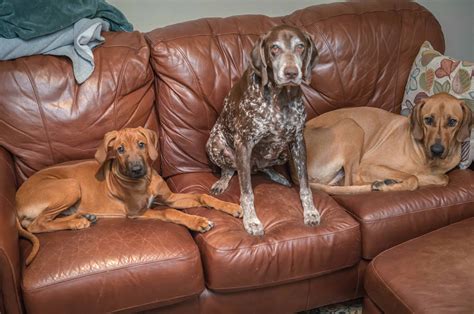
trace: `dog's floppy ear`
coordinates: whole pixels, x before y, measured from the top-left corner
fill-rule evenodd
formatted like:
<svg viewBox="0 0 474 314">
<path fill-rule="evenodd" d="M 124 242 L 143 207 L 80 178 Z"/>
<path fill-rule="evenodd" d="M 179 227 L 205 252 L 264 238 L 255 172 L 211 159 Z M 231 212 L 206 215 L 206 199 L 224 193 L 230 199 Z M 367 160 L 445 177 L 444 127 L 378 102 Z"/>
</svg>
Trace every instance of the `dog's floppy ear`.
<svg viewBox="0 0 474 314">
<path fill-rule="evenodd" d="M 458 142 L 463 142 L 469 138 L 470 136 L 472 126 L 473 122 L 473 116 L 472 118 L 473 113 L 470 108 L 466 105 L 464 101 L 461 101 L 460 104 L 462 108 L 463 114 L 463 118 L 461 122 L 460 120 L 460 125 L 458 130 L 457 133 L 456 138 Z"/>
<path fill-rule="evenodd" d="M 111 132 L 107 132 L 104 136 L 103 141 L 99 147 L 98 148 L 95 154 L 95 159 L 101 164 L 103 164 L 106 160 L 108 155 L 109 149 L 113 144 L 113 142 L 116 138 L 118 133 L 117 131 L 109 131 Z"/>
<path fill-rule="evenodd" d="M 312 70 L 317 61 L 318 53 L 318 52 L 315 46 L 314 42 L 308 33 L 305 32 L 304 34 L 306 41 L 306 49 L 305 58 L 303 61 L 303 72 L 304 70 L 303 76 L 304 82 L 309 85 L 311 82 Z"/>
<path fill-rule="evenodd" d="M 421 115 L 421 110 L 425 104 L 425 100 L 424 99 L 420 99 L 419 101 L 414 107 L 411 113 L 409 118 L 410 120 L 410 125 L 411 131 L 413 135 L 416 140 L 422 140 L 424 136 L 422 123 L 423 123 Z"/>
<path fill-rule="evenodd" d="M 265 86 L 268 82 L 268 78 L 267 65 L 265 54 L 265 43 L 266 35 L 262 35 L 258 40 L 254 46 L 251 52 L 251 66 L 255 72 L 261 79 L 261 87 Z"/>
<path fill-rule="evenodd" d="M 156 132 L 149 129 L 146 129 L 142 127 L 139 127 L 138 130 L 142 135 L 144 135 L 147 141 L 147 147 L 149 156 L 152 161 L 155 161 L 158 157 L 157 145 L 158 141 L 158 137 Z"/>
</svg>

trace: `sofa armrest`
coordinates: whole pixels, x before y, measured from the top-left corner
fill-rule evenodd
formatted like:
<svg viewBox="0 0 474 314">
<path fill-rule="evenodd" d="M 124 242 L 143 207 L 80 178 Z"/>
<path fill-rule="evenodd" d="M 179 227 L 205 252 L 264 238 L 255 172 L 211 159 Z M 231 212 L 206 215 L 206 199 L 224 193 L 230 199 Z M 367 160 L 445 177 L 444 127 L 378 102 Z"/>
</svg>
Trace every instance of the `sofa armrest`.
<svg viewBox="0 0 474 314">
<path fill-rule="evenodd" d="M 16 227 L 15 199 L 16 187 L 16 178 L 12 159 L 10 154 L 2 147 L 0 147 L 0 242 L 0 295 L 4 308 L 7 313 L 22 313 L 20 297 L 20 263 L 18 233 Z"/>
</svg>

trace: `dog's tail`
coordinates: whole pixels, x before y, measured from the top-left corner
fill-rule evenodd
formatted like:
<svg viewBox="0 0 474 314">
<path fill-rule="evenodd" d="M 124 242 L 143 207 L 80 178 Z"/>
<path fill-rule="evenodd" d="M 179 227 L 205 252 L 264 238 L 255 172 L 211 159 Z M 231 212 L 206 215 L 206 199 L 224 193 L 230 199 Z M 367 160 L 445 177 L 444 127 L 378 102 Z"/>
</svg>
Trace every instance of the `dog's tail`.
<svg viewBox="0 0 474 314">
<path fill-rule="evenodd" d="M 31 242 L 33 246 L 31 251 L 26 260 L 26 266 L 28 266 L 34 259 L 38 253 L 40 247 L 40 243 L 38 238 L 32 233 L 23 228 L 17 216 L 16 221 L 16 223 L 18 231 L 21 237 L 25 238 Z"/>
<path fill-rule="evenodd" d="M 317 183 L 312 183 L 310 182 L 309 184 L 312 189 L 319 190 L 323 191 L 331 195 L 346 195 L 363 193 L 372 191 L 372 185 L 370 184 L 363 185 L 341 186 L 333 186 Z"/>
</svg>

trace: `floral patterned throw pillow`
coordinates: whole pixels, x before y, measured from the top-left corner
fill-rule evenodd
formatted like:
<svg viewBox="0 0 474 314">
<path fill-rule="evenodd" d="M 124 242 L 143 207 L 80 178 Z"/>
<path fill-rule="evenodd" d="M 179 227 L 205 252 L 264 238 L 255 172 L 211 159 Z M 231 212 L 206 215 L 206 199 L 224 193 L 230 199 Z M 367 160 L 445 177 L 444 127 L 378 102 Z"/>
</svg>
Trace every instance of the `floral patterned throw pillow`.
<svg viewBox="0 0 474 314">
<path fill-rule="evenodd" d="M 465 61 L 460 61 L 443 55 L 434 49 L 429 41 L 425 41 L 422 45 L 418 54 L 415 59 L 406 85 L 404 98 L 402 104 L 401 114 L 407 116 L 409 115 L 414 105 L 419 99 L 428 97 L 438 93 L 445 92 L 450 94 L 462 100 L 474 111 L 474 63 Z M 461 162 L 459 166 L 463 169 L 468 168 L 474 158 L 474 131 L 471 129 L 471 138 L 462 144 Z"/>
</svg>

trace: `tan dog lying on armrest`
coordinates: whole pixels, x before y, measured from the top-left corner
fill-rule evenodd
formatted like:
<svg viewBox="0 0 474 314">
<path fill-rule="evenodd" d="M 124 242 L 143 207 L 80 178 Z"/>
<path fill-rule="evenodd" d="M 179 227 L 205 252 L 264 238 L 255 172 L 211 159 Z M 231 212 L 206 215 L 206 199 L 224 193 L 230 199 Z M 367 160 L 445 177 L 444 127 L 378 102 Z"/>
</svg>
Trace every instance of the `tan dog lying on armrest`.
<svg viewBox="0 0 474 314">
<path fill-rule="evenodd" d="M 422 100 L 415 107 L 409 118 L 388 112 L 382 109 L 365 107 L 341 109 L 328 112 L 307 122 L 304 134 L 307 150 L 307 162 L 310 185 L 313 189 L 322 190 L 330 194 L 352 194 L 373 191 L 387 191 L 416 190 L 419 186 L 432 185 L 448 185 L 447 172 L 460 163 L 461 143 L 469 137 L 472 125 L 472 113 L 467 105 L 449 94 L 442 93 Z M 292 177 L 295 182 L 297 177 L 292 172 Z"/>
<path fill-rule="evenodd" d="M 201 206 L 211 207 L 240 218 L 243 214 L 239 205 L 225 202 L 204 194 L 181 194 L 171 192 L 166 183 L 150 165 L 158 156 L 157 147 L 157 136 L 155 132 L 140 127 L 135 129 L 124 129 L 107 133 L 104 138 L 103 143 L 98 149 L 95 155 L 96 160 L 65 163 L 46 168 L 34 174 L 17 190 L 16 199 L 19 231 L 21 236 L 25 237 L 33 242 L 33 248 L 25 263 L 29 265 L 39 251 L 39 240 L 31 233 L 37 233 L 71 229 L 81 229 L 89 227 L 99 217 L 125 217 L 147 219 L 157 219 L 183 225 L 194 231 L 205 232 L 213 227 L 213 223 L 206 218 L 183 213 L 173 208 L 182 209 Z M 164 205 L 171 208 L 159 209 L 149 209 L 153 204 Z"/>
</svg>

